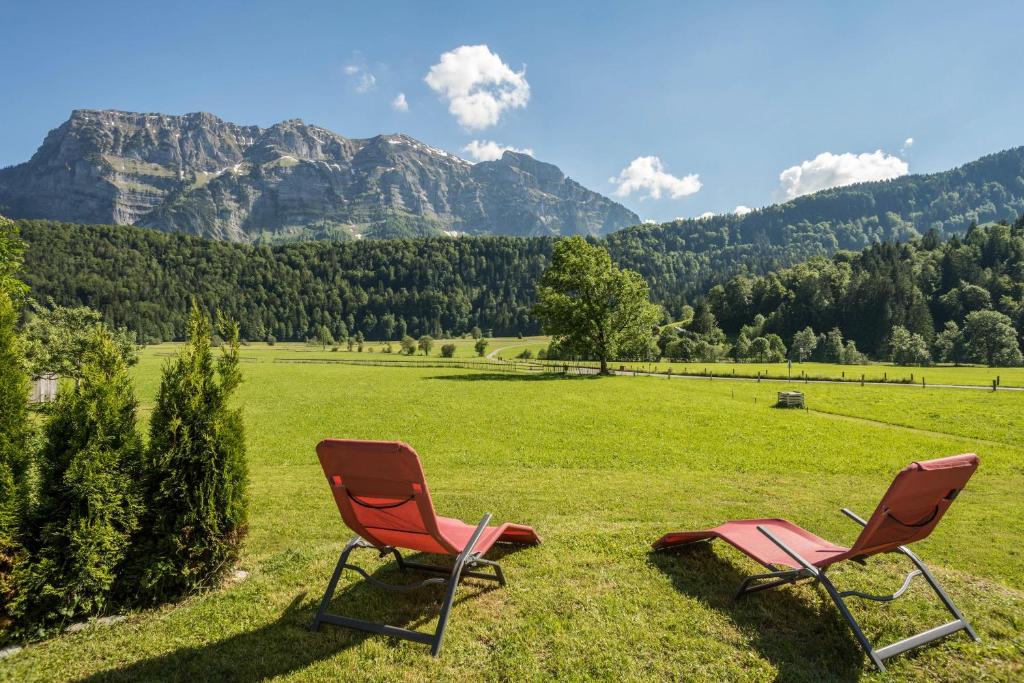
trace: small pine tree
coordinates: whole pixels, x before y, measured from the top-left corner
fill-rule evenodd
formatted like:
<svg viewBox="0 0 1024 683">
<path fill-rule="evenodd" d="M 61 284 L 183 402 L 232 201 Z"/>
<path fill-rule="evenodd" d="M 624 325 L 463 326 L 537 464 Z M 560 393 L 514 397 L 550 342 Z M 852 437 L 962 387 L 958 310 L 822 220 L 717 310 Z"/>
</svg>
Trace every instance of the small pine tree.
<svg viewBox="0 0 1024 683">
<path fill-rule="evenodd" d="M 22 526 L 28 498 L 26 476 L 29 464 L 27 454 L 30 431 L 27 412 L 28 380 L 21 368 L 23 361 L 15 331 L 17 315 L 11 298 L 6 291 L 0 290 L 0 628 L 12 618 L 8 608 L 13 605 L 17 596 L 14 578 L 26 559 L 26 553 L 22 541 Z"/>
<path fill-rule="evenodd" d="M 195 306 L 188 322 L 188 341 L 177 357 L 165 366 L 150 427 L 150 443 L 146 461 L 148 510 L 132 571 L 132 580 L 144 603 L 171 599 L 218 580 L 237 558 L 246 529 L 247 473 L 243 424 L 240 411 L 229 406 L 230 397 L 241 381 L 238 354 L 238 327 L 234 323 L 219 321 L 220 334 L 227 342 L 216 360 L 210 344 L 210 322 Z"/>
<path fill-rule="evenodd" d="M 22 624 L 44 628 L 84 615 L 93 615 L 104 611 L 142 510 L 138 480 L 142 442 L 136 427 L 136 402 L 127 364 L 110 331 L 102 327 L 93 328 L 87 348 L 81 355 L 80 382 L 60 394 L 44 429 L 45 442 L 39 456 L 39 487 L 32 544 L 32 564 L 25 574 L 22 600 L 18 608 Z"/>
</svg>

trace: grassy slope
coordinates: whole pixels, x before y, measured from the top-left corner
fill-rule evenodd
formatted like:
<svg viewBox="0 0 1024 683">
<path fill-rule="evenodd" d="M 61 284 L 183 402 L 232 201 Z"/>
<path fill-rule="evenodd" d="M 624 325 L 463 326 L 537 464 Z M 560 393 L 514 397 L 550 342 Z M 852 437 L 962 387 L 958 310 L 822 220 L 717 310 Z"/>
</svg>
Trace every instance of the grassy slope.
<svg viewBox="0 0 1024 683">
<path fill-rule="evenodd" d="M 98 680 L 189 679 L 256 680 L 280 675 L 306 681 L 357 677 L 372 680 L 620 678 L 783 680 L 855 679 L 871 673 L 836 612 L 811 587 L 789 588 L 734 604 L 729 599 L 741 576 L 759 567 L 721 543 L 675 557 L 651 556 L 648 544 L 666 530 L 705 527 L 729 518 L 782 515 L 836 542 L 851 542 L 858 530 L 837 512 L 843 504 L 867 515 L 896 471 L 910 460 L 974 450 L 982 456 L 982 469 L 932 537 L 917 546 L 984 637 L 979 646 L 958 635 L 940 645 L 891 662 L 892 678 L 917 680 L 1014 679 L 1024 674 L 1024 592 L 1024 558 L 1021 490 L 1023 482 L 1019 395 L 901 387 L 815 386 L 807 389 L 810 407 L 879 422 L 768 408 L 778 385 L 632 377 L 547 379 L 464 370 L 277 364 L 267 361 L 296 351 L 253 349 L 240 398 L 247 422 L 252 474 L 252 527 L 242 566 L 253 573 L 247 582 L 103 627 L 36 645 L 0 663 L 0 678 L 57 680 L 98 675 Z M 315 636 L 305 630 L 347 533 L 341 524 L 312 451 L 324 436 L 402 439 L 418 448 L 440 513 L 475 521 L 487 510 L 497 519 L 534 524 L 545 544 L 503 555 L 509 586 L 500 590 L 470 582 L 460 591 L 441 658 L 431 659 L 424 647 L 327 628 Z M 334 610 L 402 625 L 433 628 L 440 592 L 380 593 L 345 578 Z M 946 619 L 919 585 L 894 606 L 854 605 L 869 635 L 886 642 Z M 888 591 L 898 586 L 905 568 L 894 558 L 835 571 L 840 587 Z M 162 359 L 150 349 L 137 370 L 140 399 L 151 404 Z M 392 570 L 367 552 L 357 561 L 389 578 Z"/>
</svg>

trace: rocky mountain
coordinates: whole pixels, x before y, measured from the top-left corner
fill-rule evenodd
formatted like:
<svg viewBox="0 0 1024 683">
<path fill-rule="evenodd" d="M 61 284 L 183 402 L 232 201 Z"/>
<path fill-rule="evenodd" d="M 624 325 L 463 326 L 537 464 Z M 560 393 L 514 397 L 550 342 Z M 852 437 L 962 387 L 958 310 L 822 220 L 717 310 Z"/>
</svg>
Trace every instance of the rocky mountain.
<svg viewBox="0 0 1024 683">
<path fill-rule="evenodd" d="M 380 135 L 367 139 L 351 139 L 295 119 L 264 128 L 232 124 L 205 112 L 179 116 L 76 109 L 65 123 L 49 133 L 35 155 L 26 163 L 0 170 L 0 214 L 21 218 L 46 218 L 85 223 L 130 224 L 241 242 L 328 238 L 387 237 L 457 233 L 527 236 L 579 234 L 600 235 L 640 222 L 636 213 L 576 183 L 555 166 L 509 151 L 501 159 L 474 164 L 405 135 Z"/>
</svg>

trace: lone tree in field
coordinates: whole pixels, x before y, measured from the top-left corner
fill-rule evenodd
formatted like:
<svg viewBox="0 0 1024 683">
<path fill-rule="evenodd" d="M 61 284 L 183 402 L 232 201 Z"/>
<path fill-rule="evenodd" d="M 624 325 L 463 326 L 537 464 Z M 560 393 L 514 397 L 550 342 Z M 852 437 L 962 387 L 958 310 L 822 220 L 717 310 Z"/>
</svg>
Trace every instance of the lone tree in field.
<svg viewBox="0 0 1024 683">
<path fill-rule="evenodd" d="M 421 350 L 425 356 L 429 355 L 429 354 L 433 347 L 434 339 L 429 335 L 424 335 L 419 338 L 417 343 L 419 350 Z"/>
<path fill-rule="evenodd" d="M 219 320 L 219 334 L 227 342 L 216 359 L 210 344 L 210 323 L 205 314 L 195 307 L 188 321 L 188 341 L 175 359 L 165 366 L 150 425 L 150 443 L 144 471 L 149 477 L 146 497 L 147 515 L 143 528 L 144 541 L 139 543 L 133 578 L 143 600 L 156 601 L 175 597 L 217 580 L 236 560 L 246 528 L 247 474 L 244 433 L 240 411 L 230 406 L 231 396 L 240 383 L 238 328 L 235 323 Z"/>
<path fill-rule="evenodd" d="M 335 340 L 327 325 L 320 325 L 318 328 L 318 340 L 321 344 L 324 350 L 329 345 L 333 346 L 335 344 Z"/>
<path fill-rule="evenodd" d="M 661 317 L 661 308 L 649 302 L 649 287 L 640 274 L 616 267 L 604 248 L 590 244 L 578 236 L 559 241 L 555 246 L 551 265 L 541 278 L 537 288 L 538 302 L 533 308 L 545 331 L 553 336 L 554 344 L 569 354 L 598 359 L 601 373 L 608 374 L 608 362 L 621 354 L 649 348 L 653 329 Z"/>
<path fill-rule="evenodd" d="M 45 429 L 45 443 L 39 456 L 39 492 L 34 516 L 32 565 L 24 578 L 23 616 L 28 623 L 49 625 L 104 611 L 143 509 L 139 484 L 142 441 L 136 427 L 136 402 L 128 366 L 112 333 L 102 326 L 91 329 L 87 346 L 81 357 L 80 382 L 59 395 Z"/>
<path fill-rule="evenodd" d="M 479 357 L 483 357 L 489 344 L 489 340 L 482 337 L 477 339 L 474 345 L 474 349 Z"/>
</svg>

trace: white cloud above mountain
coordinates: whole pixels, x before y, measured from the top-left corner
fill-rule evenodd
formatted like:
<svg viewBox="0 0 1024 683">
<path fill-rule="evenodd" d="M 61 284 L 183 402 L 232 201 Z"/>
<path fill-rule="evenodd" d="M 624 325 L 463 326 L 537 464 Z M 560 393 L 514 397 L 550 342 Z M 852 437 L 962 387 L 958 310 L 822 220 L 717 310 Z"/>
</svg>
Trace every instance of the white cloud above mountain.
<svg viewBox="0 0 1024 683">
<path fill-rule="evenodd" d="M 875 152 L 858 154 L 849 153 L 837 154 L 824 152 L 811 159 L 785 169 L 779 174 L 780 186 L 780 193 L 783 199 L 788 200 L 825 189 L 862 182 L 886 180 L 906 175 L 909 171 L 908 163 L 896 156 L 877 150 Z"/>
<path fill-rule="evenodd" d="M 462 148 L 464 152 L 476 161 L 491 161 L 500 159 L 505 151 L 510 151 L 534 156 L 534 151 L 529 148 L 518 148 L 492 141 L 486 140 L 474 140 Z"/>
<path fill-rule="evenodd" d="M 497 124 L 505 110 L 526 107 L 530 97 L 530 88 L 525 76 L 525 69 L 515 72 L 495 53 L 486 45 L 463 45 L 441 55 L 438 63 L 432 66 L 424 79 L 428 86 L 448 102 L 449 111 L 463 127 L 469 130 L 481 130 Z"/>
<path fill-rule="evenodd" d="M 733 213 L 738 216 L 742 216 L 747 214 L 753 211 L 753 208 L 743 205 L 738 205 L 734 208 Z"/>
<path fill-rule="evenodd" d="M 362 95 L 372 89 L 376 83 L 376 77 L 364 66 L 360 64 L 350 64 L 344 67 L 344 73 L 355 81 L 355 90 Z"/>
<path fill-rule="evenodd" d="M 679 177 L 669 174 L 658 156 L 642 156 L 635 159 L 615 177 L 610 178 L 609 182 L 616 186 L 613 194 L 620 197 L 626 197 L 636 192 L 643 198 L 660 199 L 663 193 L 667 193 L 671 198 L 676 199 L 691 195 L 699 191 L 702 186 L 697 173 Z"/>
<path fill-rule="evenodd" d="M 399 92 L 395 98 L 391 101 L 391 106 L 395 111 L 406 112 L 410 109 L 405 95 L 403 92 Z"/>
</svg>

